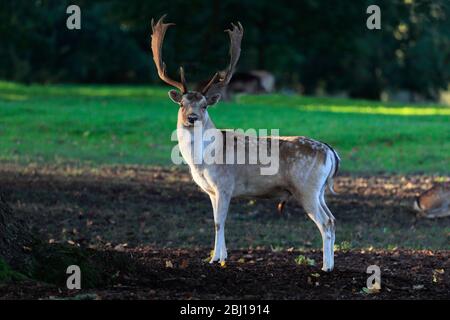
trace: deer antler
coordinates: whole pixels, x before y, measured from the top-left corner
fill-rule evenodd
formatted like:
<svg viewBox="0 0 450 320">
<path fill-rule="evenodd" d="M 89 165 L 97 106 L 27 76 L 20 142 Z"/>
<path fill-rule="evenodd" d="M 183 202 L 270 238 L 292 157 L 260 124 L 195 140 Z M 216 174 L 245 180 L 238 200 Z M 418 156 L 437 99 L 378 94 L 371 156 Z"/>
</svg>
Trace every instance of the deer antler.
<svg viewBox="0 0 450 320">
<path fill-rule="evenodd" d="M 229 52 L 230 56 L 230 61 L 228 66 L 226 69 L 215 74 L 213 77 L 203 89 L 202 92 L 204 95 L 219 91 L 227 85 L 231 79 L 240 56 L 241 46 L 241 42 L 243 35 L 244 29 L 239 21 L 237 25 L 232 23 L 232 29 L 224 30 L 229 34 L 230 40 L 230 48 Z M 216 81 L 219 77 L 219 79 L 216 83 Z"/>
<path fill-rule="evenodd" d="M 153 59 L 157 69 L 159 77 L 165 82 L 170 85 L 180 90 L 183 94 L 187 92 L 187 88 L 185 79 L 184 75 L 184 71 L 182 67 L 180 67 L 180 72 L 181 82 L 176 81 L 168 77 L 166 70 L 166 66 L 162 59 L 162 47 L 164 39 L 165 34 L 167 30 L 174 23 L 164 23 L 164 19 L 167 15 L 163 15 L 155 25 L 153 18 L 151 24 L 152 28 L 151 43 L 151 47 L 153 55 Z"/>
</svg>

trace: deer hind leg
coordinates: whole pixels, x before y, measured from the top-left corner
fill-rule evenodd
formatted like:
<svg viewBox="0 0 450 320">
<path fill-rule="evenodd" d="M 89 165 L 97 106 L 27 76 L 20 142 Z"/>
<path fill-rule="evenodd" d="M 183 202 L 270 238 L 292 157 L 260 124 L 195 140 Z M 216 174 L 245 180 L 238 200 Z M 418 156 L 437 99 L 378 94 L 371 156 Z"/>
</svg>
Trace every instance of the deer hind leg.
<svg viewBox="0 0 450 320">
<path fill-rule="evenodd" d="M 308 215 L 318 228 L 321 234 L 323 243 L 323 263 L 322 270 L 329 272 L 333 270 L 334 266 L 334 241 L 335 237 L 334 222 L 329 216 L 326 211 L 322 206 L 320 198 L 320 192 L 313 192 L 309 194 L 298 195 L 298 198 L 301 204 Z"/>
<path fill-rule="evenodd" d="M 331 245 L 333 249 L 333 251 L 332 253 L 334 257 L 335 232 L 336 220 L 330 209 L 328 207 L 325 201 L 324 192 L 325 194 L 325 187 L 324 187 L 321 192 L 319 200 L 322 208 L 325 212 L 330 220 L 331 220 L 332 233 L 332 238 Z"/>
<path fill-rule="evenodd" d="M 225 223 L 227 214 L 231 197 L 228 193 L 222 193 L 218 192 L 214 195 L 210 195 L 214 213 L 215 235 L 215 239 L 214 250 L 210 262 L 211 263 L 218 261 L 222 264 L 225 263 L 227 256 L 227 251 L 225 241 L 225 233 L 224 235 Z"/>
</svg>

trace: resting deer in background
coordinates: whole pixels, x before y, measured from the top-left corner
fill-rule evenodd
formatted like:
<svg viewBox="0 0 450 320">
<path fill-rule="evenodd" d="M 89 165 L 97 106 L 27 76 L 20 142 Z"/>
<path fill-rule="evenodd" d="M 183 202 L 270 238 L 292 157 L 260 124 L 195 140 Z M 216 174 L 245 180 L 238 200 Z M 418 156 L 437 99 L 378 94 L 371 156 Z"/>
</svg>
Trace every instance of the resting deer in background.
<svg viewBox="0 0 450 320">
<path fill-rule="evenodd" d="M 430 218 L 428 219 L 446 217 L 450 216 L 450 182 L 442 183 L 436 184 L 431 188 L 424 192 L 419 196 L 415 200 L 413 204 L 413 209 L 417 211 L 417 217 L 420 218 Z"/>
<path fill-rule="evenodd" d="M 323 271 L 332 271 L 334 264 L 335 218 L 324 201 L 324 194 L 327 187 L 333 192 L 333 179 L 337 173 L 340 160 L 337 154 L 329 145 L 301 136 L 286 137 L 272 136 L 264 138 L 238 134 L 216 129 L 208 113 L 208 107 L 218 102 L 221 97 L 220 92 L 229 83 L 239 58 L 243 29 L 240 23 L 232 26 L 231 30 L 226 30 L 230 38 L 230 63 L 224 71 L 217 72 L 201 91 L 188 91 L 183 68 L 180 69 L 181 82 L 169 78 L 162 57 L 162 46 L 165 34 L 171 24 L 163 22 L 164 16 L 155 24 L 152 19 L 152 29 L 151 46 L 154 60 L 159 76 L 163 81 L 179 90 L 169 90 L 169 97 L 179 105 L 177 127 L 177 134 L 180 152 L 189 166 L 193 179 L 203 191 L 209 195 L 213 208 L 215 228 L 215 240 L 214 249 L 210 262 L 218 261 L 223 265 L 227 257 L 227 249 L 225 243 L 225 223 L 231 198 L 249 196 L 280 197 L 284 203 L 288 198 L 293 197 L 298 200 L 320 231 L 323 242 Z M 279 158 L 278 172 L 270 175 L 261 175 L 263 165 L 259 160 L 256 164 L 216 163 L 208 164 L 195 162 L 193 148 L 196 143 L 200 143 L 204 149 L 213 146 L 222 148 L 224 157 L 230 156 L 234 159 L 234 151 L 243 144 L 247 150 L 254 144 L 258 144 L 263 139 L 277 143 Z M 215 132 L 224 139 L 207 140 L 194 134 L 196 125 L 201 125 L 203 129 Z"/>
</svg>

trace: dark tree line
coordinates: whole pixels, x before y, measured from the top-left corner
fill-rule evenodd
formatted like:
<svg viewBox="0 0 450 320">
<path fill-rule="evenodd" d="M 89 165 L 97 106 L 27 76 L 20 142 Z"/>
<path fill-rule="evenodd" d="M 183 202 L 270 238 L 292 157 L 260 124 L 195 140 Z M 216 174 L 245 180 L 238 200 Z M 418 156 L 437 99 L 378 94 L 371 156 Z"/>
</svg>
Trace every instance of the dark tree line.
<svg viewBox="0 0 450 320">
<path fill-rule="evenodd" d="M 241 21 L 245 30 L 239 70 L 265 69 L 275 73 L 279 86 L 302 90 L 309 94 L 322 90 L 330 93 L 344 91 L 352 96 L 378 99 L 383 90 L 406 90 L 418 93 L 428 98 L 436 98 L 439 89 L 447 88 L 450 78 L 450 2 L 446 0 L 381 0 L 377 1 L 359 0 L 350 1 L 288 0 L 212 0 L 208 1 L 156 0 L 96 0 L 18 0 L 12 1 L 0 0 L 0 78 L 24 82 L 142 83 L 151 82 L 158 83 L 149 50 L 150 18 L 168 14 L 168 21 L 176 22 L 177 26 L 169 29 L 165 43 L 164 58 L 172 74 L 182 62 L 189 81 L 199 81 L 209 77 L 212 73 L 226 64 L 228 40 L 223 31 L 233 21 Z M 76 31 L 66 29 L 66 7 L 74 3 L 81 7 L 82 30 Z M 366 7 L 375 3 L 381 7 L 381 30 L 367 30 L 366 25 Z"/>
</svg>

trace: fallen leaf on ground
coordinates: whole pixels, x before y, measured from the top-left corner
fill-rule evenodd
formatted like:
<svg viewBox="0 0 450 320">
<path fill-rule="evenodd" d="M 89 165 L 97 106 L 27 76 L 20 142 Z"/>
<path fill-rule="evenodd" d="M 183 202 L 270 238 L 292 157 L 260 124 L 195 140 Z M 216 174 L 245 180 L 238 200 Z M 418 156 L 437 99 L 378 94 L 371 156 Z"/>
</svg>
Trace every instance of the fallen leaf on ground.
<svg viewBox="0 0 450 320">
<path fill-rule="evenodd" d="M 169 260 L 168 259 L 165 263 L 166 268 L 173 268 L 173 263 Z"/>
<path fill-rule="evenodd" d="M 369 294 L 376 294 L 380 292 L 382 290 L 378 288 L 371 288 L 363 287 L 362 290 L 364 293 Z"/>
</svg>

